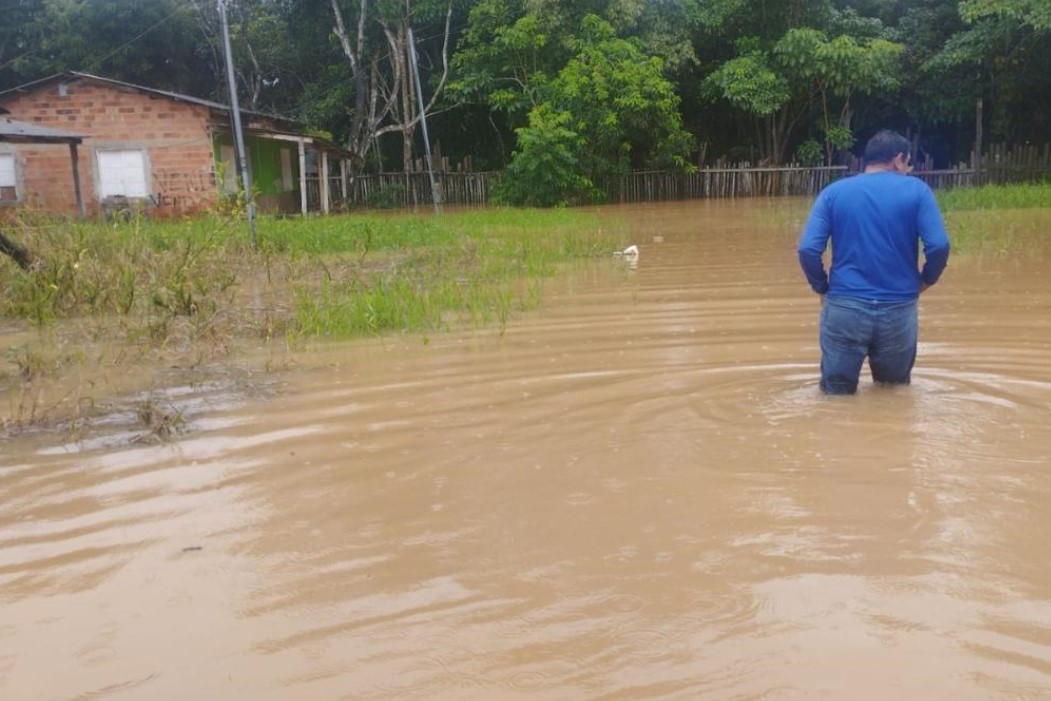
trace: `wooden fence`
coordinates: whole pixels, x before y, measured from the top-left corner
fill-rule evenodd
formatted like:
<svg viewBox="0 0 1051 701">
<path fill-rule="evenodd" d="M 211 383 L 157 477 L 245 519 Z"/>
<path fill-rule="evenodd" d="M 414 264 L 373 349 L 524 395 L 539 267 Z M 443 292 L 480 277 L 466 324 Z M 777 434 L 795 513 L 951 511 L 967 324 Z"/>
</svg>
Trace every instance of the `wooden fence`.
<svg viewBox="0 0 1051 701">
<path fill-rule="evenodd" d="M 1009 146 L 1005 144 L 992 144 L 979 161 L 972 155 L 970 162 L 963 162 L 949 168 L 935 169 L 930 161 L 919 163 L 913 175 L 922 179 L 934 189 L 1028 182 L 1037 182 L 1051 178 L 1051 143 L 1040 146 L 1033 145 Z M 859 160 L 849 164 L 848 172 L 857 172 L 864 166 Z"/>
<path fill-rule="evenodd" d="M 821 167 L 752 167 L 745 164 L 738 167 L 701 169 L 693 173 L 651 172 L 638 172 L 601 182 L 598 187 L 606 193 L 608 201 L 620 203 L 665 201 L 672 200 L 764 196 L 814 195 L 830 182 L 846 173 L 846 166 Z"/>
<path fill-rule="evenodd" d="M 1051 174 L 1051 143 L 1042 146 L 1026 145 L 1010 147 L 1004 144 L 992 145 L 988 153 L 983 154 L 981 162 L 981 183 L 1004 184 L 1014 182 L 1030 182 L 1047 179 Z"/>
<path fill-rule="evenodd" d="M 692 173 L 660 171 L 633 173 L 596 183 L 610 203 L 654 202 L 692 199 L 767 196 L 813 196 L 834 179 L 857 173 L 862 166 L 859 161 L 848 165 L 825 167 L 754 167 L 746 163 L 726 167 L 702 168 Z M 1038 181 L 1051 178 L 1051 144 L 1042 147 L 992 145 L 979 162 L 961 163 L 951 168 L 933 169 L 930 162 L 921 163 L 913 175 L 922 179 L 934 189 Z M 430 175 L 425 172 L 357 176 L 348 184 L 347 205 L 405 207 L 432 206 Z M 476 206 L 488 204 L 498 172 L 443 172 L 435 174 L 443 204 Z"/>
<path fill-rule="evenodd" d="M 428 173 L 391 173 L 357 176 L 349 182 L 347 204 L 371 206 L 431 206 L 433 202 L 431 182 Z M 489 202 L 492 188 L 499 173 L 495 172 L 446 172 L 434 174 L 438 185 L 442 203 L 458 205 L 484 205 Z"/>
</svg>

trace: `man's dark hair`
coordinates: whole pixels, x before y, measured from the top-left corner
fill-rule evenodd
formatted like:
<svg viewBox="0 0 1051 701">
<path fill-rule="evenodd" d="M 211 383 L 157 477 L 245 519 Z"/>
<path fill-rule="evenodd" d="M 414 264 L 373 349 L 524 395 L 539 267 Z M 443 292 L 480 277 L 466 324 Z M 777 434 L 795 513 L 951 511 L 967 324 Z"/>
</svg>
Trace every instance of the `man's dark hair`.
<svg viewBox="0 0 1051 701">
<path fill-rule="evenodd" d="M 867 142 L 864 153 L 864 158 L 867 163 L 889 163 L 899 154 L 909 155 L 910 149 L 910 143 L 905 137 L 892 130 L 880 130 Z"/>
</svg>

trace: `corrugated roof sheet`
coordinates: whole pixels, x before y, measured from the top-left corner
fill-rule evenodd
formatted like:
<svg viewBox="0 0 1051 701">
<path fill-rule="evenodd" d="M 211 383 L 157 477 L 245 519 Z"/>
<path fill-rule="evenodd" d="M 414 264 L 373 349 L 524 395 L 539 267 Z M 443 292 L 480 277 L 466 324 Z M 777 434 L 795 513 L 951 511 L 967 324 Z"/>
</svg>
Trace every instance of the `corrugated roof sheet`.
<svg viewBox="0 0 1051 701">
<path fill-rule="evenodd" d="M 10 94 L 31 90 L 47 83 L 64 80 L 84 80 L 128 88 L 178 101 L 204 106 L 229 115 L 230 109 L 228 105 L 187 95 L 155 89 L 77 71 L 70 71 L 57 74 L 0 92 L 0 101 Z M 246 126 L 245 131 L 264 135 L 268 133 L 284 134 L 304 139 L 330 152 L 349 158 L 350 153 L 338 145 L 326 139 L 304 134 L 304 125 L 294 120 L 274 115 L 242 109 L 241 114 L 267 119 L 280 127 L 275 129 L 254 129 Z M 64 138 L 88 138 L 81 135 L 69 134 Z M 0 114 L 7 112 L 0 106 Z"/>
<path fill-rule="evenodd" d="M 63 131 L 28 123 L 16 121 L 5 117 L 0 117 L 0 140 L 7 138 L 15 138 L 21 140 L 56 141 L 68 142 L 73 141 L 80 141 L 85 137 L 77 133 Z"/>
<path fill-rule="evenodd" d="M 216 110 L 229 113 L 230 109 L 229 105 L 188 95 L 157 89 L 77 71 L 67 71 L 11 88 L 0 92 L 0 99 L 11 93 L 21 92 L 32 89 L 43 84 L 63 80 L 88 80 L 110 85 L 128 88 L 178 101 L 204 106 Z M 269 119 L 291 125 L 300 125 L 295 121 L 287 118 L 250 110 L 240 109 L 241 113 Z"/>
</svg>

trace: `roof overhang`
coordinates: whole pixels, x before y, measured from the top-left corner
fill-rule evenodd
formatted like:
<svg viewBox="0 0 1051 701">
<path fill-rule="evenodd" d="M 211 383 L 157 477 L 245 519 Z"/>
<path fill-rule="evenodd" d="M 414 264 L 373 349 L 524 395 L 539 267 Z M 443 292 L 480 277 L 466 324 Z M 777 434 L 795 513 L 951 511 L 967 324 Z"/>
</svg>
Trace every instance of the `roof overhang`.
<svg viewBox="0 0 1051 701">
<path fill-rule="evenodd" d="M 57 143 L 78 144 L 82 142 L 85 137 L 81 134 L 63 131 L 28 123 L 12 120 L 8 118 L 0 117 L 0 142 L 27 143 Z"/>
<path fill-rule="evenodd" d="M 277 130 L 252 128 L 248 128 L 243 132 L 253 136 L 275 140 L 309 144 L 320 150 L 346 158 L 350 159 L 354 157 L 351 152 L 326 139 L 320 137 Z M 232 130 L 222 128 L 223 133 L 228 133 Z"/>
<path fill-rule="evenodd" d="M 12 88 L 0 92 L 0 101 L 10 94 L 30 92 L 52 83 L 87 81 L 127 89 L 135 90 L 143 93 L 176 101 L 204 107 L 229 117 L 231 111 L 229 105 L 214 101 L 183 94 L 151 88 L 135 84 L 76 71 L 68 71 L 53 75 Z M 278 116 L 250 110 L 241 109 L 240 113 L 245 117 L 268 120 L 292 128 L 302 126 L 293 120 Z M 0 106 L 0 114 L 5 110 Z"/>
</svg>

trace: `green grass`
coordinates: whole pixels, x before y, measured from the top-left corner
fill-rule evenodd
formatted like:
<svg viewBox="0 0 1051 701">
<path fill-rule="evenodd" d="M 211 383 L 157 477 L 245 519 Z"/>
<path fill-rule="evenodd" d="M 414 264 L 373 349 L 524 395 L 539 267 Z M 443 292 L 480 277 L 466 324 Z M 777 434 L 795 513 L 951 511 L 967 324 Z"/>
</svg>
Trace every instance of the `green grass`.
<svg viewBox="0 0 1051 701">
<path fill-rule="evenodd" d="M 0 319 L 22 319 L 42 327 L 64 319 L 117 320 L 129 339 L 168 342 L 179 326 L 189 338 L 212 332 L 223 319 L 235 334 L 239 325 L 281 330 L 294 335 L 342 337 L 398 331 L 432 330 L 458 323 L 505 323 L 513 311 L 536 306 L 538 281 L 571 261 L 603 255 L 614 248 L 613 234 L 602 231 L 595 215 L 567 210 L 541 211 L 508 209 L 444 214 L 440 216 L 408 214 L 335 216 L 322 218 L 261 218 L 258 223 L 259 250 L 251 249 L 243 222 L 214 216 L 174 222 L 133 221 L 75 223 L 25 217 L 4 230 L 31 251 L 37 261 L 32 272 L 22 271 L 7 257 L 0 257 Z M 268 300 L 263 307 L 245 303 L 245 295 Z"/>
<path fill-rule="evenodd" d="M 990 185 L 977 188 L 960 188 L 938 191 L 936 195 L 943 212 L 952 241 L 954 254 L 1000 257 L 1015 256 L 1043 256 L 1046 249 L 1046 238 L 1051 228 L 1051 182 L 1040 184 Z"/>
<path fill-rule="evenodd" d="M 611 234 L 603 233 L 591 215 L 569 211 L 501 210 L 434 216 L 366 217 L 325 221 L 320 229 L 310 230 L 307 222 L 285 221 L 260 233 L 264 248 L 295 256 L 303 252 L 320 257 L 324 267 L 302 268 L 294 288 L 295 327 L 306 335 L 342 338 L 404 330 L 439 330 L 462 325 L 499 325 L 502 329 L 513 314 L 537 307 L 541 280 L 569 261 L 605 255 L 615 247 Z M 299 235 L 305 226 L 310 234 Z"/>
<path fill-rule="evenodd" d="M 943 211 L 948 212 L 984 209 L 1010 209 L 1051 208 L 1051 183 L 1000 185 L 988 185 L 976 188 L 955 188 L 937 191 L 936 196 Z"/>
<path fill-rule="evenodd" d="M 286 348 L 312 338 L 348 338 L 395 333 L 427 333 L 460 328 L 505 327 L 515 315 L 540 306 L 545 279 L 567 264 L 609 254 L 623 243 L 607 219 L 579 210 L 542 211 L 509 209 L 424 215 L 400 213 L 281 219 L 262 217 L 258 222 L 259 249 L 252 248 L 244 220 L 216 215 L 181 221 L 68 222 L 21 214 L 0 224 L 7 236 L 32 252 L 33 268 L 25 272 L 6 256 L 0 255 L 0 325 L 16 333 L 0 339 L 0 394 L 7 394 L 7 410 L 0 409 L 0 427 L 47 422 L 60 415 L 82 417 L 84 392 L 94 393 L 94 376 L 121 377 L 134 365 L 195 370 L 228 357 L 238 343 L 277 340 Z"/>
<path fill-rule="evenodd" d="M 258 229 L 262 247 L 273 252 L 327 254 L 360 252 L 364 250 L 385 251 L 453 246 L 464 240 L 513 240 L 527 242 L 541 250 L 557 252 L 563 259 L 581 254 L 591 255 L 600 224 L 593 215 L 571 210 L 496 209 L 448 213 L 438 216 L 427 214 L 372 214 L 315 218 L 269 218 L 261 220 Z"/>
</svg>

